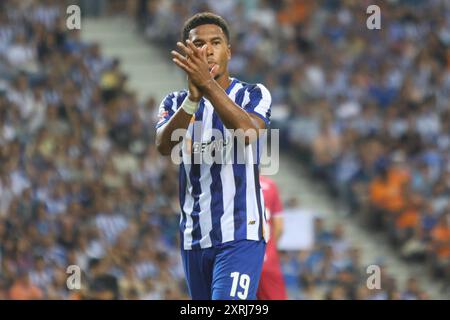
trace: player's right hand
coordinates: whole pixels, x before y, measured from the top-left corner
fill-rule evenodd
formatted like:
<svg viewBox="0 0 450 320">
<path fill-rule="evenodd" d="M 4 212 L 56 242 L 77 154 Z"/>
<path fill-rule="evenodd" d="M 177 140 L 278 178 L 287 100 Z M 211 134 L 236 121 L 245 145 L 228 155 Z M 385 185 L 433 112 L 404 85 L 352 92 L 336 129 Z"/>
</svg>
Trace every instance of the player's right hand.
<svg viewBox="0 0 450 320">
<path fill-rule="evenodd" d="M 184 52 L 185 56 L 181 55 L 181 54 L 174 50 L 171 51 L 174 63 L 186 72 L 188 76 L 194 85 L 201 91 L 212 81 L 214 81 L 215 76 L 218 71 L 218 66 L 216 65 L 211 69 L 209 68 L 206 53 L 207 46 L 205 45 L 200 48 L 196 47 L 190 40 L 186 40 L 186 45 L 180 42 L 177 42 L 177 46 Z"/>
<path fill-rule="evenodd" d="M 201 99 L 203 95 L 199 88 L 192 82 L 192 81 L 189 76 L 187 77 L 188 81 L 189 97 L 188 95 L 189 100 L 196 102 L 199 102 Z"/>
<path fill-rule="evenodd" d="M 200 101 L 203 95 L 201 91 L 192 81 L 189 76 L 187 77 L 188 81 L 189 95 L 189 99 L 196 102 Z M 206 55 L 206 45 L 205 45 L 199 50 L 202 57 L 203 57 L 206 59 L 205 53 Z M 187 59 L 189 59 L 188 56 Z"/>
</svg>

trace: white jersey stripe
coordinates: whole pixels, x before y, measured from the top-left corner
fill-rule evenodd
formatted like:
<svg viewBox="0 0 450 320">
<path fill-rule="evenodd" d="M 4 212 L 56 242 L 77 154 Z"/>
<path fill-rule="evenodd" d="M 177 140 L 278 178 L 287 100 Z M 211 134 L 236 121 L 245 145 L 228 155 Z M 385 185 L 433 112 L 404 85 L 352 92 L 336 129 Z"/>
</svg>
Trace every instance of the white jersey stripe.
<svg viewBox="0 0 450 320">
<path fill-rule="evenodd" d="M 210 185 L 211 187 L 212 179 L 210 172 L 211 165 L 204 163 L 200 165 L 200 172 L 201 176 L 200 183 L 202 192 L 199 197 L 199 203 L 200 207 L 199 220 L 201 233 L 200 248 L 207 248 L 211 246 L 211 242 L 210 231 L 212 227 L 211 198 Z M 202 143 L 211 141 L 212 117 L 214 110 L 210 103 L 206 100 L 202 120 L 203 124 L 202 133 Z"/>
<path fill-rule="evenodd" d="M 260 236 L 258 232 L 260 223 L 258 207 L 255 195 L 256 193 L 255 187 L 255 183 L 254 170 L 253 165 L 246 165 L 246 192 L 247 214 L 247 239 L 254 240 L 258 240 Z M 253 157 L 253 151 L 251 146 L 246 146 L 246 161 L 252 161 Z"/>
<path fill-rule="evenodd" d="M 234 203 L 235 187 L 233 174 L 233 170 L 232 166 L 228 165 L 223 165 L 221 172 L 221 176 L 223 188 L 223 197 L 224 213 L 221 218 L 221 222 L 222 242 L 226 242 L 234 240 Z M 234 102 L 236 95 L 237 91 L 243 87 L 242 83 L 237 83 L 230 92 L 229 96 Z M 225 140 L 230 141 L 231 135 L 229 131 L 226 128 L 224 131 Z"/>
<path fill-rule="evenodd" d="M 192 186 L 190 180 L 189 174 L 186 174 L 186 182 L 185 201 L 183 209 L 186 215 L 186 225 L 183 233 L 184 237 L 184 249 L 189 251 L 192 247 L 192 235 L 193 221 L 190 213 L 191 213 L 193 206 L 193 198 L 189 195 L 192 194 Z M 184 161 L 184 165 L 186 173 L 190 172 L 191 165 Z"/>
</svg>

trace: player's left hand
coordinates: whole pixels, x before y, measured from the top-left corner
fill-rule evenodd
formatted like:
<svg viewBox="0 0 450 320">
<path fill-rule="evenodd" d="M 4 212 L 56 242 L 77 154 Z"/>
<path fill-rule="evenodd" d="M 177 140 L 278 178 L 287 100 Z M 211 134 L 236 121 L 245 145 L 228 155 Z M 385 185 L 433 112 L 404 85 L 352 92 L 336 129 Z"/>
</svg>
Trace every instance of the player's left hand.
<svg viewBox="0 0 450 320">
<path fill-rule="evenodd" d="M 179 52 L 173 51 L 170 53 L 172 54 L 174 63 L 178 65 L 182 69 L 186 72 L 189 78 L 193 83 L 196 86 L 201 89 L 205 88 L 213 80 L 218 70 L 218 65 L 214 65 L 214 66 L 210 71 L 207 60 L 206 45 L 202 46 L 201 48 L 197 48 L 190 40 L 186 40 L 186 45 L 180 42 L 177 42 L 178 47 L 184 52 L 186 56 L 182 56 Z"/>
</svg>

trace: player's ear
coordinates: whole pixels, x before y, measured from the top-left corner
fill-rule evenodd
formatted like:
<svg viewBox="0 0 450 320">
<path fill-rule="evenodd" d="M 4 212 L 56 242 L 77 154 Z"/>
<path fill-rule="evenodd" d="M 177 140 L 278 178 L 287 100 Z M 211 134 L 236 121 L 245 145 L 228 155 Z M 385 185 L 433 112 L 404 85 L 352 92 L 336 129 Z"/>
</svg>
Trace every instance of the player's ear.
<svg viewBox="0 0 450 320">
<path fill-rule="evenodd" d="M 227 46 L 227 55 L 229 61 L 231 58 L 231 46 L 229 43 Z"/>
</svg>

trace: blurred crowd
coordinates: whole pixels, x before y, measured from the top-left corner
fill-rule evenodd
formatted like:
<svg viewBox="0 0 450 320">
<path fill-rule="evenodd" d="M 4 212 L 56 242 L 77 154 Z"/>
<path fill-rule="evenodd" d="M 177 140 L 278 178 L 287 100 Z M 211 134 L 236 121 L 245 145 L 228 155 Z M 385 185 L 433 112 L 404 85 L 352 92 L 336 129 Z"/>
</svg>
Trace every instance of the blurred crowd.
<svg viewBox="0 0 450 320">
<path fill-rule="evenodd" d="M 387 266 L 381 257 L 374 261 L 374 265 L 368 268 L 362 261 L 361 249 L 354 244 L 346 236 L 342 224 L 337 224 L 331 229 L 327 228 L 322 217 L 317 216 L 314 223 L 314 246 L 308 250 L 289 251 L 281 252 L 282 268 L 286 283 L 289 299 L 312 300 L 405 300 L 431 299 L 429 295 L 423 290 L 416 279 L 412 277 L 407 279 L 406 283 L 402 283 L 390 273 Z"/>
<path fill-rule="evenodd" d="M 292 51 L 294 73 L 275 75 L 279 83 L 286 79 L 286 86 L 275 86 L 287 103 L 291 118 L 285 126 L 287 140 L 300 151 L 300 158 L 308 165 L 314 177 L 322 180 L 353 216 L 373 230 L 382 230 L 402 258 L 426 265 L 431 274 L 441 280 L 446 291 L 450 287 L 450 4 L 446 1 L 396 1 L 381 4 L 382 29 L 377 31 L 364 28 L 366 15 L 360 15 L 367 3 L 351 1 L 344 2 L 324 1 L 331 5 L 318 8 L 304 6 L 307 17 L 295 23 L 297 46 Z"/>
<path fill-rule="evenodd" d="M 195 12 L 209 10 L 219 14 L 227 19 L 231 28 L 231 43 L 232 59 L 229 66 L 232 75 L 250 83 L 261 82 L 269 87 L 273 100 L 273 126 L 281 129 L 281 147 L 288 147 L 309 169 L 313 177 L 323 182 L 342 207 L 369 228 L 382 231 L 403 258 L 409 261 L 418 261 L 444 284 L 443 289 L 450 289 L 450 2 L 443 0 L 399 0 L 387 1 L 333 0 L 312 1 L 304 0 L 196 1 L 141 1 L 142 9 L 137 17 L 148 40 L 170 49 L 178 39 L 182 21 Z M 381 10 L 381 30 L 369 30 L 366 25 L 368 5 L 377 4 Z M 298 265 L 305 253 L 294 259 Z"/>
<path fill-rule="evenodd" d="M 145 103 L 139 103 L 134 93 L 126 88 L 127 78 L 120 70 L 120 60 L 103 57 L 99 45 L 82 42 L 79 30 L 67 30 L 65 8 L 60 1 L 8 1 L 0 1 L 0 299 L 95 299 L 99 298 L 142 299 L 178 299 L 187 297 L 177 242 L 178 221 L 177 174 L 176 168 L 169 162 L 161 159 L 154 148 L 153 139 L 156 116 L 155 102 L 151 98 Z M 65 280 L 74 273 L 67 268 L 72 265 L 80 266 L 81 274 L 81 290 L 69 290 Z"/>
</svg>

